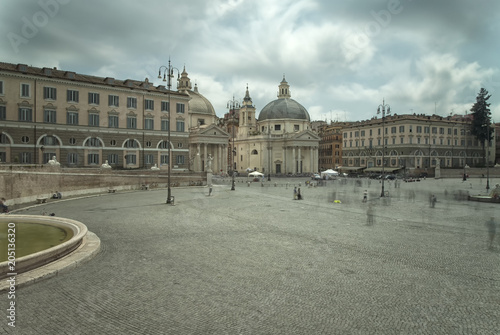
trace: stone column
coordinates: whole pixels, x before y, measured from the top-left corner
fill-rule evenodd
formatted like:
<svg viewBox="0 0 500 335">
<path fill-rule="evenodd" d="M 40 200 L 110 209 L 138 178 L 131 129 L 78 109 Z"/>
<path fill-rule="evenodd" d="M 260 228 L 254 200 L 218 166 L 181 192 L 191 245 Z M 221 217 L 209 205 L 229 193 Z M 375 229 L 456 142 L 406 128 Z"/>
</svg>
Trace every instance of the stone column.
<svg viewBox="0 0 500 335">
<path fill-rule="evenodd" d="M 314 171 L 314 150 L 312 146 L 309 147 L 310 157 L 310 172 L 313 173 L 317 171 Z"/>
<path fill-rule="evenodd" d="M 296 174 L 297 171 L 296 170 L 297 165 L 296 160 L 296 150 L 295 152 L 296 148 L 294 146 L 292 149 L 292 173 L 295 174 Z"/>
<path fill-rule="evenodd" d="M 285 146 L 282 147 L 283 153 L 283 162 L 282 173 L 285 174 L 287 173 L 287 168 L 286 170 L 287 164 L 286 165 L 287 159 L 287 147 Z"/>
<path fill-rule="evenodd" d="M 298 161 L 297 159 L 298 163 L 297 170 L 298 173 L 302 173 L 301 164 L 302 160 L 301 162 L 301 148 L 299 145 L 298 150 Z"/>
<path fill-rule="evenodd" d="M 197 172 L 201 172 L 201 165 L 200 148 L 200 143 L 196 144 L 195 162 L 195 171 Z"/>
<path fill-rule="evenodd" d="M 204 145 L 204 165 L 206 166 L 207 164 L 208 152 L 207 148 L 208 150 L 208 145 L 206 142 Z M 203 166 L 203 170 L 206 171 L 205 167 L 204 168 Z"/>
<path fill-rule="evenodd" d="M 218 158 L 217 163 L 218 161 L 217 168 L 217 173 L 220 174 L 222 169 L 222 146 L 220 143 L 218 146 Z"/>
</svg>

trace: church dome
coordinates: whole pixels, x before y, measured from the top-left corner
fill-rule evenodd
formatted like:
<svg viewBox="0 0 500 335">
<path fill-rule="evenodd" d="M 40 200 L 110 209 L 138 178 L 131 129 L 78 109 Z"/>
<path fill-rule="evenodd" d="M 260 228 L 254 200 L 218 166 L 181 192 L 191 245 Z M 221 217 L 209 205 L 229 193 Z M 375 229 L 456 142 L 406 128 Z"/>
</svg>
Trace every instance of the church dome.
<svg viewBox="0 0 500 335">
<path fill-rule="evenodd" d="M 269 103 L 263 108 L 259 114 L 258 120 L 260 121 L 272 119 L 300 119 L 310 121 L 310 117 L 306 109 L 300 104 L 294 100 L 290 98 L 280 98 Z"/>
<path fill-rule="evenodd" d="M 278 99 L 275 100 L 269 103 L 263 108 L 259 114 L 258 121 L 268 120 L 275 119 L 296 119 L 310 121 L 310 117 L 305 107 L 304 107 L 299 103 L 291 98 L 291 96 L 288 83 L 286 81 L 284 77 L 279 86 Z"/>
<path fill-rule="evenodd" d="M 183 93 L 187 93 L 190 97 L 189 104 L 189 112 L 192 114 L 201 114 L 215 116 L 216 114 L 211 102 L 198 92 L 198 89 L 196 83 L 193 91 L 192 89 L 191 82 L 186 71 L 185 66 L 178 83 L 178 88 L 179 92 Z"/>
<path fill-rule="evenodd" d="M 194 91 L 189 91 L 188 93 L 191 98 L 189 102 L 189 107 L 190 113 L 199 114 L 207 114 L 212 116 L 216 115 L 215 111 L 212 105 L 209 100 L 199 93 L 198 92 L 196 85 Z"/>
</svg>

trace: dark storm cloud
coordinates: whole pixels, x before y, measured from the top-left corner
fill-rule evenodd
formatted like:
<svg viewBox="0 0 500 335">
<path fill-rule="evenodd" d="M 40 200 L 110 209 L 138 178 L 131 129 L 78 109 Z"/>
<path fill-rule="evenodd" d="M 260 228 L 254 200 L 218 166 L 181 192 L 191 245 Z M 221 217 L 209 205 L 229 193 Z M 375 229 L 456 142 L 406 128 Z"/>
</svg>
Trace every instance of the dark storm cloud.
<svg viewBox="0 0 500 335">
<path fill-rule="evenodd" d="M 185 64 L 192 80 L 212 102 L 219 115 L 223 114 L 225 104 L 233 95 L 242 97 L 248 82 L 255 105 L 262 107 L 276 97 L 277 86 L 284 73 L 291 86 L 292 96 L 306 106 L 313 117 L 322 119 L 333 110 L 342 110 L 344 114 L 357 119 L 371 117 L 373 108 L 383 97 L 393 100 L 393 107 L 400 110 L 419 109 L 426 111 L 438 101 L 444 112 L 452 108 L 462 110 L 481 85 L 487 84 L 500 95 L 496 46 L 496 37 L 500 29 L 500 2 L 492 0 L 479 1 L 381 0 L 362 1 L 288 0 L 273 2 L 262 0 L 205 0 L 173 1 L 151 0 L 142 2 L 129 0 L 5 0 L 1 2 L 0 25 L 3 46 L 0 52 L 0 61 L 41 66 L 53 66 L 82 73 L 142 80 L 146 77 L 155 80 L 158 67 L 167 63 L 170 56 L 174 65 L 181 69 Z M 492 101 L 499 114 L 498 99 L 494 93 Z M 12 37 L 16 35 L 22 39 L 12 43 Z M 35 32 L 24 26 L 34 24 Z"/>
</svg>

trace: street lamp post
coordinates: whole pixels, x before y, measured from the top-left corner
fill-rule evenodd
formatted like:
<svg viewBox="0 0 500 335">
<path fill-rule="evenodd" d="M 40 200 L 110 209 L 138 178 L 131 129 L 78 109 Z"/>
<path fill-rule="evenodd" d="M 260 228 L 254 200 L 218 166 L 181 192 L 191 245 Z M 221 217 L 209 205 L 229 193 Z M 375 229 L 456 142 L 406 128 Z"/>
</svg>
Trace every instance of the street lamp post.
<svg viewBox="0 0 500 335">
<path fill-rule="evenodd" d="M 384 99 L 382 104 L 378 106 L 377 113 L 378 114 L 382 114 L 382 122 L 383 126 L 382 131 L 382 182 L 381 197 L 385 197 L 384 186 L 384 181 L 385 175 L 384 177 L 385 171 L 384 167 L 385 161 L 385 116 L 389 114 L 390 114 L 390 106 L 387 104 L 385 104 L 385 99 Z"/>
<path fill-rule="evenodd" d="M 168 185 L 167 188 L 168 190 L 166 204 L 173 204 L 173 199 L 171 193 L 171 161 L 172 163 L 171 154 L 171 87 L 172 85 L 171 80 L 174 74 L 174 69 L 177 73 L 177 80 L 179 80 L 179 70 L 171 65 L 171 62 L 169 58 L 168 66 L 160 66 L 158 78 L 161 79 L 162 77 L 162 70 L 163 72 L 163 81 L 167 82 L 168 96 L 168 122 L 167 137 L 168 145 L 167 149 L 168 155 L 168 160 L 167 181 Z"/>
<path fill-rule="evenodd" d="M 227 103 L 227 107 L 232 117 L 231 127 L 232 133 L 232 168 L 231 166 L 232 183 L 231 190 L 234 191 L 235 189 L 235 160 L 236 150 L 234 145 L 235 139 L 235 135 L 234 131 L 235 125 L 235 110 L 240 108 L 240 106 L 233 96 L 233 99 L 228 101 Z"/>
</svg>

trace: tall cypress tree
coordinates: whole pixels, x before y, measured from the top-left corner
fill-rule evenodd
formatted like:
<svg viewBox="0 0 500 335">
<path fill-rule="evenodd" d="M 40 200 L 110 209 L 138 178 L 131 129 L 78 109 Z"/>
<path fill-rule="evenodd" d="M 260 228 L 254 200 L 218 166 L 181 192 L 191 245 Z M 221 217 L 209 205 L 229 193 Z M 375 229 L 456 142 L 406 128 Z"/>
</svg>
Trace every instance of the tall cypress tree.
<svg viewBox="0 0 500 335">
<path fill-rule="evenodd" d="M 471 132 L 480 142 L 483 148 L 483 153 L 484 163 L 486 166 L 486 156 L 485 143 L 490 141 L 493 136 L 492 132 L 490 128 L 491 120 L 491 113 L 489 108 L 490 104 L 488 100 L 491 96 L 486 89 L 482 88 L 481 89 L 476 98 L 476 101 L 472 107 L 471 110 L 473 117 Z"/>
</svg>

